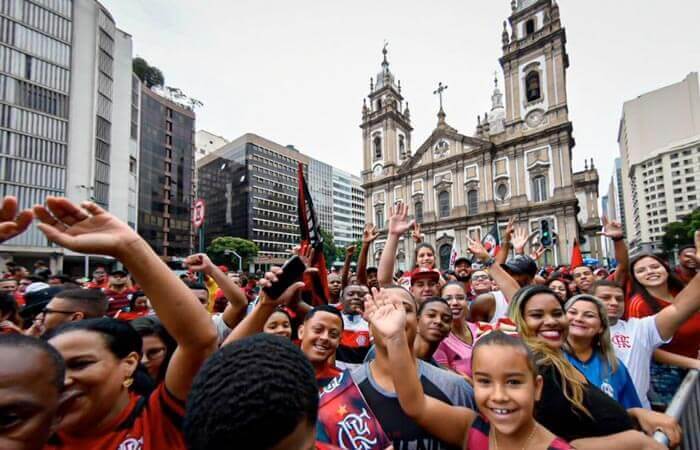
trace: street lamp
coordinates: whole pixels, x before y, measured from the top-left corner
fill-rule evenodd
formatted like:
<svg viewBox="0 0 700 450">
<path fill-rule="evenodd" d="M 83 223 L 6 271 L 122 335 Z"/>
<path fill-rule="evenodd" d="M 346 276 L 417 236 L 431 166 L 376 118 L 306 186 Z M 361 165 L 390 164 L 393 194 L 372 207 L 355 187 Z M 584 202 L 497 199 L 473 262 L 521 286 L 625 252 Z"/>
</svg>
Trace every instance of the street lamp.
<svg viewBox="0 0 700 450">
<path fill-rule="evenodd" d="M 239 265 L 238 264 L 238 269 L 239 271 L 243 271 L 242 264 L 242 258 L 236 251 L 232 250 L 225 250 L 224 253 L 226 255 L 231 255 L 231 254 L 235 255 L 238 259 Z"/>
</svg>

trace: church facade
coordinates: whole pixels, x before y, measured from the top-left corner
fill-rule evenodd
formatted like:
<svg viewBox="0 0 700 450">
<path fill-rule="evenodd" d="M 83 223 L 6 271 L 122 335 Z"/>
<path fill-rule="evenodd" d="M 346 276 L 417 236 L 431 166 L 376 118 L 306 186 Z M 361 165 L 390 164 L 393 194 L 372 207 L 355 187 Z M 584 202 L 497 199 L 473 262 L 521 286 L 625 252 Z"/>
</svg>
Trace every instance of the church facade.
<svg viewBox="0 0 700 450">
<path fill-rule="evenodd" d="M 481 240 L 495 223 L 502 233 L 510 216 L 519 224 L 536 231 L 543 219 L 548 220 L 556 238 L 551 252 L 547 252 L 547 264 L 564 264 L 568 262 L 573 241 L 580 229 L 577 219 L 578 206 L 572 170 L 572 149 L 575 144 L 568 115 L 566 73 L 569 63 L 566 47 L 566 35 L 560 20 L 558 4 L 552 0 L 512 0 L 512 15 L 503 24 L 501 65 L 505 82 L 502 93 L 496 82 L 490 112 L 478 118 L 475 132 L 463 134 L 448 124 L 441 104 L 437 125 L 426 141 L 414 146 L 411 139 L 412 128 L 409 108 L 389 67 L 386 47 L 381 69 L 362 108 L 363 160 L 362 180 L 366 195 L 366 219 L 384 232 L 375 243 L 373 256 L 376 264 L 385 239 L 390 207 L 399 200 L 409 205 L 409 214 L 420 223 L 427 242 L 435 246 L 440 267 L 446 270 L 453 245 L 462 254 L 466 253 L 468 237 Z M 414 247 L 412 240 L 406 236 L 399 244 L 398 267 L 406 270 L 411 263 Z M 435 92 L 441 94 L 442 86 Z"/>
</svg>

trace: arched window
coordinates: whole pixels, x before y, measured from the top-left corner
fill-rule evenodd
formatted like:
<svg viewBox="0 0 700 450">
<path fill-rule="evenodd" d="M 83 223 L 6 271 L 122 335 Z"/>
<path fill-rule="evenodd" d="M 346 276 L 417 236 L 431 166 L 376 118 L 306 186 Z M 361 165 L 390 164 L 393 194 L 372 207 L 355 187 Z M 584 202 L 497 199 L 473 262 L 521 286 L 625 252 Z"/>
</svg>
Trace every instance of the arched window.
<svg viewBox="0 0 700 450">
<path fill-rule="evenodd" d="M 380 136 L 376 136 L 373 140 L 374 154 L 374 159 L 377 160 L 381 160 L 382 158 L 382 151 L 381 138 Z"/>
<path fill-rule="evenodd" d="M 399 135 L 398 145 L 399 153 L 399 157 L 400 159 L 404 159 L 407 157 L 406 153 L 405 144 L 405 140 L 403 135 Z"/>
<path fill-rule="evenodd" d="M 548 200 L 548 193 L 547 178 L 543 175 L 540 175 L 533 177 L 531 182 L 532 186 L 532 197 L 534 202 L 542 202 Z"/>
<path fill-rule="evenodd" d="M 382 208 L 376 210 L 375 215 L 375 220 L 376 224 L 375 224 L 377 228 L 382 229 L 384 226 L 384 213 Z"/>
<path fill-rule="evenodd" d="M 535 32 L 535 19 L 531 19 L 526 22 L 525 27 L 525 33 L 527 37 Z"/>
<path fill-rule="evenodd" d="M 527 74 L 525 82 L 526 86 L 526 97 L 528 102 L 537 101 L 541 96 L 540 75 L 537 71 L 533 71 Z"/>
<path fill-rule="evenodd" d="M 476 189 L 472 189 L 467 192 L 467 204 L 468 214 L 473 215 L 478 214 L 478 193 Z"/>
<path fill-rule="evenodd" d="M 443 191 L 438 194 L 439 216 L 442 218 L 449 217 L 450 213 L 450 195 L 448 191 Z"/>
<path fill-rule="evenodd" d="M 439 249 L 439 259 L 440 269 L 443 271 L 449 270 L 451 255 L 451 245 L 447 244 L 443 244 Z"/>
<path fill-rule="evenodd" d="M 503 182 L 497 185 L 496 190 L 496 195 L 498 200 L 502 201 L 506 200 L 506 199 L 508 195 L 508 187 L 507 183 Z"/>
<path fill-rule="evenodd" d="M 423 221 L 423 206 L 421 201 L 417 201 L 414 206 L 415 212 L 415 219 L 417 223 L 422 223 Z"/>
</svg>

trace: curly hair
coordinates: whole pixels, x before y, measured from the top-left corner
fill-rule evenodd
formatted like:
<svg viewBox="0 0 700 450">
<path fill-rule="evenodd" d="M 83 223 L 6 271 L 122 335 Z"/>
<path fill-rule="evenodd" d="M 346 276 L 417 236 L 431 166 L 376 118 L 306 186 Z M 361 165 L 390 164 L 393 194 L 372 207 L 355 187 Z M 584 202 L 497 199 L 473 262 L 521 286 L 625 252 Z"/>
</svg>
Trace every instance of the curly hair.
<svg viewBox="0 0 700 450">
<path fill-rule="evenodd" d="M 312 429 L 316 424 L 319 399 L 314 370 L 302 352 L 287 339 L 269 334 L 259 334 L 235 342 L 220 349 L 206 362 L 195 379 L 188 399 L 183 429 L 188 448 L 192 450 L 227 450 L 232 447 L 250 450 L 263 450 L 271 448 L 293 432 L 298 425 L 305 420 Z"/>
</svg>

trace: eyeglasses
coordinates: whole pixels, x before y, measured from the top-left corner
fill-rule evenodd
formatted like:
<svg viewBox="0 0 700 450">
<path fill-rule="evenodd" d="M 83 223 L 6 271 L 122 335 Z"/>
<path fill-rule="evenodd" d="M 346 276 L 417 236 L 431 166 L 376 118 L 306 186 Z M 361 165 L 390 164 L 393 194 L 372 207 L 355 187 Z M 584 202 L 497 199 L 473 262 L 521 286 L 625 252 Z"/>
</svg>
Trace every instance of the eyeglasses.
<svg viewBox="0 0 700 450">
<path fill-rule="evenodd" d="M 491 278 L 487 275 L 475 275 L 477 276 L 473 276 L 472 279 L 474 281 L 485 281 L 490 279 Z"/>
<path fill-rule="evenodd" d="M 447 296 L 443 296 L 442 299 L 449 302 L 451 300 L 463 301 L 467 299 L 468 298 L 464 295 L 449 295 Z"/>
<path fill-rule="evenodd" d="M 167 350 L 164 348 L 157 348 L 153 349 L 149 349 L 144 355 L 148 360 L 153 360 L 158 358 L 162 356 L 162 354 Z"/>
<path fill-rule="evenodd" d="M 42 313 L 45 317 L 48 314 L 52 313 L 67 314 L 73 314 L 77 312 L 78 311 L 71 311 L 57 310 L 46 307 L 41 310 L 41 315 Z"/>
</svg>

